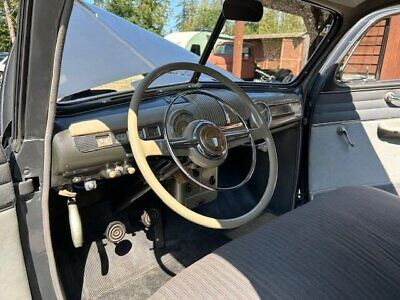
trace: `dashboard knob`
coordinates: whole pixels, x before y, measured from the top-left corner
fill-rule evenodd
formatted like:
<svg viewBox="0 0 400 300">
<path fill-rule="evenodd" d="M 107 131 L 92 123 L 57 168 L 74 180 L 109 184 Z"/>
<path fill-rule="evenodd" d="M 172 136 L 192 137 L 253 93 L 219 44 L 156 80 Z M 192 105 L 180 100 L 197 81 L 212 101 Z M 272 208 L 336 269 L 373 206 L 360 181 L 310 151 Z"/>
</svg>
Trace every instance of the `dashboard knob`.
<svg viewBox="0 0 400 300">
<path fill-rule="evenodd" d="M 132 175 L 134 174 L 136 170 L 133 166 L 129 165 L 126 165 L 125 169 L 128 174 Z"/>
<path fill-rule="evenodd" d="M 117 166 L 115 167 L 116 175 L 117 176 L 122 176 L 124 172 L 124 168 L 121 166 Z"/>
<path fill-rule="evenodd" d="M 116 175 L 118 175 L 116 170 L 114 169 L 108 169 L 106 173 L 107 173 L 108 178 L 114 178 L 118 176 Z"/>
</svg>

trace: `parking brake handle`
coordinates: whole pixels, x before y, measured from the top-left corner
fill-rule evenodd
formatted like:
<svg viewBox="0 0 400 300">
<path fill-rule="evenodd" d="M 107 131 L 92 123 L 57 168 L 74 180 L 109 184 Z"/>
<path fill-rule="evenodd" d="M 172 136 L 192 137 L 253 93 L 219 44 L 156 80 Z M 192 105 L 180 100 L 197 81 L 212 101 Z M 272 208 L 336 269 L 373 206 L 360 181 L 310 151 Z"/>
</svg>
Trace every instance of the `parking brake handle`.
<svg viewBox="0 0 400 300">
<path fill-rule="evenodd" d="M 343 136 L 346 141 L 350 147 L 354 147 L 355 145 L 355 144 L 351 142 L 348 132 L 345 126 L 341 125 L 337 127 L 337 133 L 339 136 Z"/>
</svg>

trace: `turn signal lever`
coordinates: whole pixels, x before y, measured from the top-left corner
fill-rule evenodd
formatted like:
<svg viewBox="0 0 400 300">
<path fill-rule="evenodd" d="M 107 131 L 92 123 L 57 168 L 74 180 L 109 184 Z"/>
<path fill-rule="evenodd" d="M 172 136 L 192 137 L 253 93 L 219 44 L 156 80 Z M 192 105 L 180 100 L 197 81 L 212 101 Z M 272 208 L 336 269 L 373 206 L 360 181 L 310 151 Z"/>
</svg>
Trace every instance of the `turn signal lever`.
<svg viewBox="0 0 400 300">
<path fill-rule="evenodd" d="M 341 125 L 337 127 L 337 133 L 339 136 L 343 136 L 350 147 L 354 147 L 355 145 L 355 144 L 351 142 L 348 132 L 345 126 Z"/>
</svg>

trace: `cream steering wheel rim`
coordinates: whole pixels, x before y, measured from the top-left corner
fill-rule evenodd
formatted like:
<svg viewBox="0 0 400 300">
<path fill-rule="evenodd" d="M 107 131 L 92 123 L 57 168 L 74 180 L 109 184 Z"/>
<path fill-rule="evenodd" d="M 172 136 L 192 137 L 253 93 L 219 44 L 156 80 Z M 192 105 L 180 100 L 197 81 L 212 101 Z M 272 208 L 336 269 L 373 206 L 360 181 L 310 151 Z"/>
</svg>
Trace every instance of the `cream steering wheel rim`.
<svg viewBox="0 0 400 300">
<path fill-rule="evenodd" d="M 265 209 L 269 203 L 273 195 L 275 189 L 278 173 L 277 155 L 275 145 L 270 131 L 266 125 L 265 130 L 265 140 L 268 151 L 269 163 L 269 174 L 267 186 L 258 204 L 250 211 L 238 217 L 227 219 L 221 219 L 209 217 L 198 213 L 186 207 L 178 201 L 164 188 L 151 169 L 146 159 L 148 150 L 154 153 L 163 153 L 157 149 L 156 143 L 142 140 L 139 135 L 138 118 L 139 103 L 143 97 L 146 90 L 155 79 L 165 73 L 177 70 L 189 70 L 199 72 L 213 77 L 235 92 L 239 97 L 250 109 L 257 121 L 265 123 L 254 104 L 244 91 L 232 81 L 218 72 L 212 69 L 202 65 L 191 63 L 172 63 L 161 67 L 149 73 L 140 83 L 132 97 L 128 113 L 128 134 L 133 156 L 138 167 L 146 181 L 158 197 L 172 210 L 184 218 L 192 222 L 205 227 L 216 229 L 228 229 L 238 227 L 252 220 L 261 214 Z"/>
</svg>

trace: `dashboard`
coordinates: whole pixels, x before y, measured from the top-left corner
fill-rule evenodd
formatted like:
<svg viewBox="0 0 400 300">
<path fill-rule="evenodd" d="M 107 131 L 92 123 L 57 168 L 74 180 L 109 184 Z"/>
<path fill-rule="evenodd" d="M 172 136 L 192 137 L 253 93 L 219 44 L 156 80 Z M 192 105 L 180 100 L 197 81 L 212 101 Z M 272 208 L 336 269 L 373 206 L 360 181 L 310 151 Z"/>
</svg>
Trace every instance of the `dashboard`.
<svg viewBox="0 0 400 300">
<path fill-rule="evenodd" d="M 57 187 L 69 184 L 76 184 L 99 179 L 111 179 L 130 174 L 134 174 L 136 169 L 134 159 L 131 152 L 127 132 L 127 116 L 130 96 L 126 96 L 126 102 L 99 108 L 95 108 L 77 113 L 57 113 L 52 151 L 52 186 Z M 224 111 L 219 102 L 204 94 L 191 94 L 180 99 L 174 103 L 167 120 L 169 135 L 179 137 L 190 122 L 197 119 L 202 119 L 210 121 L 217 125 L 223 125 L 228 122 L 234 123 L 239 119 L 234 113 Z M 297 124 L 301 120 L 302 110 L 300 98 L 297 94 L 252 92 L 248 94 L 270 126 L 272 132 L 284 129 L 292 124 Z M 149 140 L 163 138 L 163 123 L 166 109 L 176 95 L 176 91 L 167 94 L 162 94 L 143 100 L 139 110 L 139 134 L 142 139 Z M 242 116 L 245 120 L 250 122 L 251 118 L 249 110 L 237 97 L 234 93 L 224 89 L 210 89 L 206 91 L 213 93 L 224 100 Z"/>
</svg>

